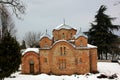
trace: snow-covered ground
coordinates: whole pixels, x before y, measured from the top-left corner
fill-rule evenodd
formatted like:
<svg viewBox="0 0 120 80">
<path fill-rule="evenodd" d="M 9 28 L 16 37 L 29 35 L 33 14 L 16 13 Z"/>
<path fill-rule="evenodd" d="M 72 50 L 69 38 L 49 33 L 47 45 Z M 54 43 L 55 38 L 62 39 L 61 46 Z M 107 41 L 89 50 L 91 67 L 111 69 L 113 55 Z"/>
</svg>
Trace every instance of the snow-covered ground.
<svg viewBox="0 0 120 80">
<path fill-rule="evenodd" d="M 66 75 L 59 76 L 53 75 L 42 74 L 36 75 L 24 75 L 19 73 L 21 72 L 17 72 L 14 74 L 11 75 L 16 77 L 14 78 L 5 78 L 5 80 L 109 80 L 111 79 L 106 78 L 98 79 L 97 76 L 101 75 L 99 74 L 104 74 L 108 76 L 110 76 L 114 74 L 117 74 L 118 78 L 112 79 L 111 80 L 120 80 L 120 64 L 116 63 L 104 62 L 98 62 L 98 71 L 101 72 L 97 74 L 83 75 L 75 75 L 77 76 L 73 75 L 70 76 Z"/>
</svg>

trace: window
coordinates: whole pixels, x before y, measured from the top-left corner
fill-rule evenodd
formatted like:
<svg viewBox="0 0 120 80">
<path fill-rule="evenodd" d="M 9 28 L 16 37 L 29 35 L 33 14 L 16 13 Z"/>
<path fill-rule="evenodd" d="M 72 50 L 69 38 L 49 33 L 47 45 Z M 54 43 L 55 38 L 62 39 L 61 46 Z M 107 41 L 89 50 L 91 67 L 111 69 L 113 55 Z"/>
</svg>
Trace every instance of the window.
<svg viewBox="0 0 120 80">
<path fill-rule="evenodd" d="M 66 47 L 60 47 L 60 55 L 62 56 L 66 55 Z"/>
<path fill-rule="evenodd" d="M 60 47 L 60 53 L 62 57 L 62 47 Z"/>
<path fill-rule="evenodd" d="M 66 47 L 64 47 L 64 56 L 66 53 Z"/>
<path fill-rule="evenodd" d="M 44 62 L 47 63 L 47 58 L 44 58 Z"/>
<path fill-rule="evenodd" d="M 83 44 L 82 40 L 80 40 L 80 46 L 84 45 Z"/>
<path fill-rule="evenodd" d="M 82 59 L 80 57 L 79 62 L 80 63 L 82 63 Z"/>
<path fill-rule="evenodd" d="M 48 45 L 46 40 L 44 46 L 45 47 L 49 46 Z"/>
<path fill-rule="evenodd" d="M 46 40 L 45 43 L 47 42 Z"/>
<path fill-rule="evenodd" d="M 79 64 L 78 63 L 78 59 L 76 57 L 75 59 L 75 65 Z"/>
<path fill-rule="evenodd" d="M 66 60 L 64 58 L 63 63 L 63 69 L 66 69 Z"/>
<path fill-rule="evenodd" d="M 65 36 L 65 35 L 66 34 L 62 33 L 62 37 L 64 40 Z"/>
<path fill-rule="evenodd" d="M 70 35 L 72 40 L 72 33 Z"/>
<path fill-rule="evenodd" d="M 59 69 L 61 70 L 66 69 L 66 59 L 59 59 Z"/>
</svg>

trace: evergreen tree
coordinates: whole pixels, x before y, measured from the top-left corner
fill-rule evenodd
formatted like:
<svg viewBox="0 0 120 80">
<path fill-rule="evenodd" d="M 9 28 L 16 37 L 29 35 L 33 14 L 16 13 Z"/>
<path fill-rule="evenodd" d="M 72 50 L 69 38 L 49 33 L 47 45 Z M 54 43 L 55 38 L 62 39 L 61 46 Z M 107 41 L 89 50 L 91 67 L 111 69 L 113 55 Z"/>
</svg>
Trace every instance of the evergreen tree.
<svg viewBox="0 0 120 80">
<path fill-rule="evenodd" d="M 98 48 L 98 56 L 99 60 L 101 58 L 102 60 L 102 55 L 103 53 L 106 54 L 106 60 L 107 58 L 107 53 L 112 51 L 110 50 L 114 50 L 112 48 L 113 45 L 111 44 L 115 43 L 118 37 L 117 35 L 113 34 L 113 30 L 118 30 L 120 27 L 120 26 L 116 25 L 113 25 L 111 21 L 115 19 L 116 18 L 112 18 L 105 14 L 104 12 L 105 12 L 107 8 L 103 5 L 102 5 L 98 11 L 97 15 L 95 17 L 95 24 L 93 23 L 91 23 L 91 27 L 88 32 L 88 36 L 89 40 L 88 38 L 90 44 L 96 45 Z"/>
<path fill-rule="evenodd" d="M 19 44 L 13 36 L 12 38 L 10 34 L 9 34 L 5 36 L 4 36 L 1 41 L 0 46 L 0 78 L 2 78 L 10 76 L 10 74 L 18 70 L 19 66 L 21 62 L 21 57 Z"/>
</svg>

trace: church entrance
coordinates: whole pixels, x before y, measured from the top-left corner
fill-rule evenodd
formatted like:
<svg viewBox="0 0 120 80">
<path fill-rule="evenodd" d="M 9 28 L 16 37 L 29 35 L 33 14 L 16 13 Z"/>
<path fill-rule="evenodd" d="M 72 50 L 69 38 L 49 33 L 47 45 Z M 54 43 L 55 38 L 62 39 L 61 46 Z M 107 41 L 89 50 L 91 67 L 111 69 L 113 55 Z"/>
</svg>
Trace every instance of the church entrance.
<svg viewBox="0 0 120 80">
<path fill-rule="evenodd" d="M 29 64 L 30 66 L 30 74 L 33 74 L 34 72 L 34 62 L 32 61 L 31 60 Z"/>
</svg>

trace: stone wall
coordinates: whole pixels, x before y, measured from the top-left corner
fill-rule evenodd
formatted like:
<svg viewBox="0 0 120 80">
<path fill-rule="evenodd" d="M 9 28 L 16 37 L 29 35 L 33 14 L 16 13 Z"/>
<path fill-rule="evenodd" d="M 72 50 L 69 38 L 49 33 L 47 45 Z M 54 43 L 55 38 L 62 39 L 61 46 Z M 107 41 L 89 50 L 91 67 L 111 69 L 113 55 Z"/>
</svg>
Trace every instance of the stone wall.
<svg viewBox="0 0 120 80">
<path fill-rule="evenodd" d="M 87 39 L 83 36 L 78 37 L 76 40 L 75 38 L 75 43 L 76 47 L 83 46 L 81 47 L 86 47 L 87 45 Z"/>
<path fill-rule="evenodd" d="M 68 40 L 72 39 L 72 37 L 76 34 L 76 30 L 73 29 L 69 30 L 63 29 L 59 29 L 61 30 L 53 30 L 53 34 L 55 42 L 57 40 L 62 40 L 63 39 Z M 64 36 L 63 37 L 63 35 L 64 35 Z"/>
<path fill-rule="evenodd" d="M 50 47 L 52 43 L 52 40 L 48 39 L 50 38 L 44 37 L 40 40 L 39 46 L 40 45 L 41 48 L 46 47 Z"/>
<path fill-rule="evenodd" d="M 90 51 L 90 72 L 97 72 L 97 48 L 91 48 Z"/>
</svg>

